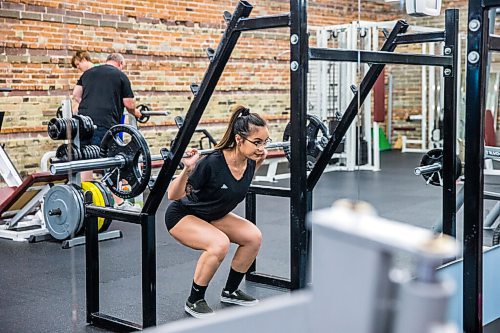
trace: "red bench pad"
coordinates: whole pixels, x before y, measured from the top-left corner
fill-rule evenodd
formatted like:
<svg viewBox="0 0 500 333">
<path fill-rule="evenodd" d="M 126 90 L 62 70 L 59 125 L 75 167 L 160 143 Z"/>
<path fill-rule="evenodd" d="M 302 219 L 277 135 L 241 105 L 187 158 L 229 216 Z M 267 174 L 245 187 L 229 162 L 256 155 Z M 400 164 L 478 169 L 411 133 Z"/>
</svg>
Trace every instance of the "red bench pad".
<svg viewBox="0 0 500 333">
<path fill-rule="evenodd" d="M 8 187 L 0 189 L 0 215 L 9 210 L 18 210 L 23 208 L 40 190 L 42 186 L 52 183 L 56 183 L 67 182 L 67 175 L 62 175 L 56 176 L 52 175 L 48 172 L 44 172 L 40 173 L 35 173 L 27 176 L 18 187 Z M 41 187 L 30 190 L 30 187 Z"/>
</svg>

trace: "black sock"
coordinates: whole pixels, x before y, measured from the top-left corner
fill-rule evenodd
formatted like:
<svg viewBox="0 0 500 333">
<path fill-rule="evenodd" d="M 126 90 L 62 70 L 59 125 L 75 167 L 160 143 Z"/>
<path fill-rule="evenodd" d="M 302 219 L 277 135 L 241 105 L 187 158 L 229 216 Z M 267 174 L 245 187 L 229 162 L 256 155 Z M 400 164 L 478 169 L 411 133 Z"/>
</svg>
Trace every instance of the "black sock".
<svg viewBox="0 0 500 333">
<path fill-rule="evenodd" d="M 197 285 L 193 280 L 191 291 L 191 293 L 188 299 L 189 302 L 193 304 L 194 303 L 199 300 L 205 298 L 205 294 L 207 287 L 208 286 L 203 286 Z"/>
<path fill-rule="evenodd" d="M 238 289 L 238 287 L 242 280 L 245 274 L 246 273 L 241 273 L 236 271 L 232 268 L 231 267 L 229 274 L 224 290 L 229 291 L 227 292 L 231 293 Z"/>
</svg>

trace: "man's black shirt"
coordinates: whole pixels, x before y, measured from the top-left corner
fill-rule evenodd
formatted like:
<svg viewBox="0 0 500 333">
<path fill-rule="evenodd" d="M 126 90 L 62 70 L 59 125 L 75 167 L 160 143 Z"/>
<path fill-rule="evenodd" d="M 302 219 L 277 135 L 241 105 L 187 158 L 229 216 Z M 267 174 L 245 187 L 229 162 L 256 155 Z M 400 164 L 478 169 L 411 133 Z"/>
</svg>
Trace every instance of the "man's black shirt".
<svg viewBox="0 0 500 333">
<path fill-rule="evenodd" d="M 84 72 L 76 84 L 82 86 L 83 90 L 82 100 L 79 106 L 79 114 L 83 115 L 90 116 L 96 126 L 108 129 L 113 126 L 122 122 L 121 121 L 124 106 L 122 98 L 134 98 L 129 79 L 120 69 L 108 64 L 93 67 Z"/>
</svg>

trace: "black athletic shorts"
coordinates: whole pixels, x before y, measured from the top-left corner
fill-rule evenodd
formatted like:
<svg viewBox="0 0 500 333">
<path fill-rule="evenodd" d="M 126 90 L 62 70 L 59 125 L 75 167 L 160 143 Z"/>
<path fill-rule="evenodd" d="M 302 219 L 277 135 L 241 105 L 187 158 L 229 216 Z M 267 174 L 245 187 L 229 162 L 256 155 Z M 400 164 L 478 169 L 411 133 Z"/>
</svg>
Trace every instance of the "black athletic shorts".
<svg viewBox="0 0 500 333">
<path fill-rule="evenodd" d="M 183 205 L 178 201 L 174 201 L 169 204 L 169 205 L 166 211 L 165 216 L 165 223 L 168 231 L 169 231 L 184 217 L 188 215 L 193 215 L 191 211 L 185 206 Z"/>
</svg>

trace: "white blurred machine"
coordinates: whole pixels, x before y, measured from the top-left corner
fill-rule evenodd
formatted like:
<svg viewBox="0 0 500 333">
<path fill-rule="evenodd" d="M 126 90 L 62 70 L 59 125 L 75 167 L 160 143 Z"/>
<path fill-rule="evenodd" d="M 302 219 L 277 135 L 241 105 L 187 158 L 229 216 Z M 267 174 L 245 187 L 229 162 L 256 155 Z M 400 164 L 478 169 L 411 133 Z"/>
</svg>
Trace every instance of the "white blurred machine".
<svg viewBox="0 0 500 333">
<path fill-rule="evenodd" d="M 406 0 L 406 10 L 409 15 L 416 16 L 439 16 L 441 11 L 441 0 Z"/>
</svg>

